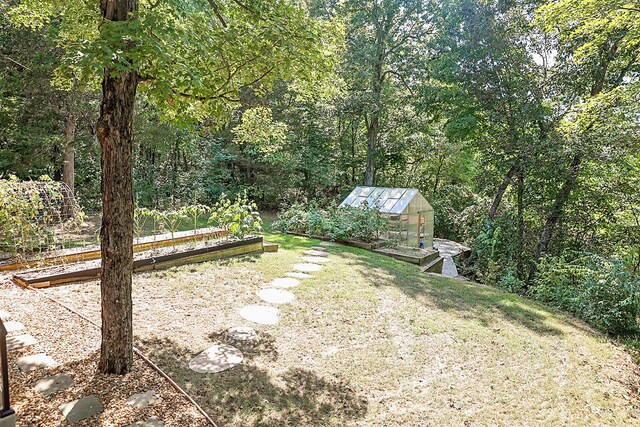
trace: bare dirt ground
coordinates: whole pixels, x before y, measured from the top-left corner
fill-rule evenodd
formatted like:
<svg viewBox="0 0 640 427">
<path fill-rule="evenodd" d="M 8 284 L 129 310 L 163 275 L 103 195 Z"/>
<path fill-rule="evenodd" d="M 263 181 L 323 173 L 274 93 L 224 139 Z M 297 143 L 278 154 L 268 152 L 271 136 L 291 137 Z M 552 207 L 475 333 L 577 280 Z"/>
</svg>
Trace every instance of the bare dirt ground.
<svg viewBox="0 0 640 427">
<path fill-rule="evenodd" d="M 32 427 L 68 426 L 58 406 L 91 395 L 96 396 L 106 409 L 103 413 L 73 425 L 86 427 L 103 426 L 124 426 L 156 416 L 168 426 L 208 426 L 203 416 L 163 378 L 135 355 L 133 372 L 123 377 L 97 374 L 100 343 L 100 331 L 70 312 L 33 291 L 19 287 L 8 280 L 9 275 L 0 275 L 0 309 L 10 313 L 9 319 L 22 323 L 26 328 L 18 333 L 31 334 L 39 342 L 35 345 L 9 352 L 10 382 L 12 405 L 17 414 L 17 426 Z M 73 386 L 50 397 L 45 397 L 34 390 L 35 381 L 59 373 L 64 373 L 71 376 L 75 382 Z M 53 358 L 60 365 L 49 369 L 41 369 L 26 373 L 21 372 L 15 364 L 17 357 L 45 353 Z M 155 389 L 163 400 L 160 404 L 144 409 L 134 408 L 126 404 L 127 397 L 144 391 Z"/>
</svg>

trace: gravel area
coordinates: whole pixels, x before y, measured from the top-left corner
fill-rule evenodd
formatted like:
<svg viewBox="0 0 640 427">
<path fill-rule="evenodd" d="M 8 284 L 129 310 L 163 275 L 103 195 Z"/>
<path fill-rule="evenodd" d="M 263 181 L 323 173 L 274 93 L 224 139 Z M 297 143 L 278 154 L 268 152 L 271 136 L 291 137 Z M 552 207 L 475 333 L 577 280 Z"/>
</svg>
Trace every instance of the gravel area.
<svg viewBox="0 0 640 427">
<path fill-rule="evenodd" d="M 1 275 L 0 280 L 0 310 L 8 312 L 11 319 L 25 324 L 25 332 L 37 338 L 37 344 L 9 352 L 10 382 L 12 405 L 17 414 L 17 426 L 31 427 L 64 426 L 69 425 L 58 408 L 64 404 L 91 395 L 96 396 L 105 408 L 103 413 L 77 423 L 73 426 L 125 426 L 154 416 L 165 422 L 165 426 L 208 426 L 207 422 L 192 404 L 140 358 L 134 355 L 134 369 L 130 374 L 123 376 L 109 376 L 96 373 L 99 358 L 100 334 L 97 328 L 32 290 L 24 289 L 10 282 L 8 275 Z M 34 390 L 35 383 L 42 378 L 59 373 L 69 374 L 75 382 L 71 387 L 50 397 L 45 397 Z M 15 363 L 18 357 L 45 352 L 59 364 L 55 368 L 41 369 L 26 373 L 20 372 Z M 147 408 L 136 408 L 126 404 L 128 398 L 134 394 L 144 392 L 154 388 L 162 399 L 161 403 Z"/>
</svg>

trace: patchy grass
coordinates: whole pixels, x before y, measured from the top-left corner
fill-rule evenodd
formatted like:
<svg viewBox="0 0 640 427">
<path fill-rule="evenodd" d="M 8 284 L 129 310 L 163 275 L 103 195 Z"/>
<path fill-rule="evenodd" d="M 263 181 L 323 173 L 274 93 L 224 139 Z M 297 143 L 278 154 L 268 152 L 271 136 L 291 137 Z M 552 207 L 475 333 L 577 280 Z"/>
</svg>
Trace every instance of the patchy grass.
<svg viewBox="0 0 640 427">
<path fill-rule="evenodd" d="M 415 266 L 359 249 L 340 246 L 328 248 L 331 260 L 322 270 L 292 289 L 297 299 L 291 304 L 279 306 L 282 320 L 275 326 L 254 325 L 259 338 L 248 345 L 232 341 L 225 332 L 228 327 L 248 325 L 236 312 L 245 305 L 259 303 L 255 294 L 265 283 L 290 271 L 293 264 L 302 261 L 302 251 L 319 241 L 295 236 L 268 235 L 266 240 L 280 244 L 280 252 L 216 261 L 134 276 L 134 329 L 137 345 L 191 393 L 210 414 L 228 426 L 299 426 L 584 425 L 640 425 L 636 391 L 639 380 L 634 362 L 623 348 L 572 317 L 536 303 L 491 287 L 422 273 Z M 245 353 L 245 363 L 220 374 L 201 375 L 188 370 L 188 360 L 215 342 L 231 343 Z M 99 289 L 97 281 L 45 290 L 95 319 L 99 319 Z"/>
</svg>

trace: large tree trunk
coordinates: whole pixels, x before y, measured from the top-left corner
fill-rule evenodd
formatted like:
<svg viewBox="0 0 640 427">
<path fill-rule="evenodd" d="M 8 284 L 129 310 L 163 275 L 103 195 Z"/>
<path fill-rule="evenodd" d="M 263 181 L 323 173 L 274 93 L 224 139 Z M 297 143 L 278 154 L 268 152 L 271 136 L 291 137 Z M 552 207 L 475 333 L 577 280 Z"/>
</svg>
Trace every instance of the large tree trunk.
<svg viewBox="0 0 640 427">
<path fill-rule="evenodd" d="M 582 162 L 582 155 L 576 154 L 568 168 L 565 180 L 561 188 L 557 194 L 552 207 L 542 231 L 535 251 L 532 264 L 529 273 L 527 282 L 530 284 L 533 280 L 537 271 L 537 265 L 542 255 L 545 254 L 551 241 L 554 229 L 559 220 L 565 205 L 575 185 Z"/>
<path fill-rule="evenodd" d="M 518 167 L 514 165 L 509 170 L 503 179 L 495 194 L 493 202 L 488 213 L 488 219 L 490 220 L 494 219 L 496 215 L 502 199 L 513 177 L 517 171 Z"/>
<path fill-rule="evenodd" d="M 65 196 L 63 210 L 63 216 L 65 219 L 73 217 L 74 213 L 74 206 L 73 199 L 75 192 L 75 151 L 74 144 L 77 119 L 74 114 L 70 113 L 67 117 L 63 131 L 65 143 L 65 148 L 63 162 L 63 169 L 62 180 L 68 187 L 69 194 Z"/>
<path fill-rule="evenodd" d="M 376 110 L 372 115 L 367 127 L 367 152 L 364 184 L 367 186 L 375 186 L 375 176 L 376 170 L 375 159 L 377 147 L 379 124 L 379 114 Z"/>
<path fill-rule="evenodd" d="M 102 217 L 101 240 L 102 271 L 101 276 L 102 332 L 101 355 L 99 365 L 99 371 L 106 374 L 125 374 L 131 370 L 133 359 L 132 305 L 133 229 L 133 195 L 132 180 L 133 118 L 134 104 L 138 80 L 137 74 L 132 72 L 121 72 L 113 75 L 111 69 L 105 69 L 102 86 L 103 96 L 96 131 L 102 150 L 101 160 L 102 168 Z M 129 13 L 137 9 L 137 0 L 102 0 L 101 5 L 102 14 L 105 19 L 122 21 L 128 19 Z"/>
</svg>

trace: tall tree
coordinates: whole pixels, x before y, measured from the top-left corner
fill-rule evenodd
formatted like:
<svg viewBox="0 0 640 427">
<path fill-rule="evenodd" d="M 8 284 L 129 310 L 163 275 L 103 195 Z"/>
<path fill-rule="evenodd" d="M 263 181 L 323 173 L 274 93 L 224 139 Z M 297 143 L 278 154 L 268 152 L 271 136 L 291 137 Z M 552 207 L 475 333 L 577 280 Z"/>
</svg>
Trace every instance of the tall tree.
<svg viewBox="0 0 640 427">
<path fill-rule="evenodd" d="M 280 77 L 300 81 L 311 80 L 332 67 L 336 32 L 330 23 L 309 19 L 304 8 L 299 3 L 280 0 L 165 1 L 111 0 L 92 1 L 24 0 L 13 11 L 13 18 L 29 26 L 40 26 L 55 15 L 61 20 L 63 29 L 59 41 L 65 50 L 64 64 L 57 72 L 57 80 L 63 84 L 76 75 L 82 82 L 94 83 L 101 79 L 103 96 L 96 132 L 102 148 L 103 221 L 101 231 L 102 257 L 102 338 L 100 372 L 124 375 L 132 366 L 132 307 L 131 292 L 132 270 L 133 208 L 132 177 L 133 115 L 136 93 L 140 85 L 150 100 L 163 109 L 167 118 L 191 122 L 211 116 L 222 120 L 239 100 L 239 94 L 249 89 L 260 90 Z"/>
</svg>

